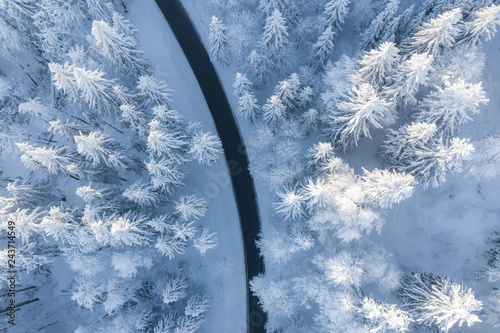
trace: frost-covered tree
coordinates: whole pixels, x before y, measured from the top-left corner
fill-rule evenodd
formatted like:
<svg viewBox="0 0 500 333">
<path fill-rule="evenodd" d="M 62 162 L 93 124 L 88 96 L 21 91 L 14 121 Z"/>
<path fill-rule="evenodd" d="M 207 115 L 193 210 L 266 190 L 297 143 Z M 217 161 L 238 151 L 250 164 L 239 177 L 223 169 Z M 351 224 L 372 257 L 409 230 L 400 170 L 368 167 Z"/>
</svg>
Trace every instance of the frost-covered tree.
<svg viewBox="0 0 500 333">
<path fill-rule="evenodd" d="M 16 144 L 22 153 L 21 160 L 27 167 L 36 172 L 39 171 L 51 175 L 71 176 L 72 174 L 70 166 L 79 162 L 78 154 L 68 147 L 57 147 L 53 146 L 49 147 L 38 147 L 25 143 L 18 143 Z"/>
<path fill-rule="evenodd" d="M 414 54 L 397 67 L 396 71 L 392 80 L 392 84 L 388 86 L 384 87 L 383 94 L 385 96 L 397 107 L 404 107 L 410 104 L 415 104 L 417 101 L 415 96 L 420 86 L 425 85 L 429 79 L 429 73 L 432 69 L 433 56 L 424 53 L 422 54 Z"/>
<path fill-rule="evenodd" d="M 395 121 L 394 111 L 390 104 L 378 95 L 372 85 L 368 83 L 364 83 L 360 85 L 352 87 L 346 100 L 341 102 L 337 106 L 338 109 L 328 116 L 327 123 L 328 127 L 327 131 L 332 140 L 338 143 L 344 152 L 358 144 L 359 140 L 362 136 L 371 138 L 370 127 L 381 128 Z"/>
<path fill-rule="evenodd" d="M 256 97 L 252 90 L 248 92 L 246 92 L 238 98 L 238 111 L 244 119 L 248 119 L 252 122 L 254 122 L 258 116 L 260 112 L 260 106 Z"/>
<path fill-rule="evenodd" d="M 87 135 L 81 133 L 74 137 L 75 142 L 77 145 L 77 151 L 95 166 L 102 163 L 109 167 L 117 169 L 128 170 L 134 169 L 136 162 L 128 157 L 125 153 L 124 149 L 120 146 L 119 142 L 105 134 L 97 131 L 98 132 L 91 132 Z"/>
<path fill-rule="evenodd" d="M 369 0 L 357 0 L 351 2 L 352 9 L 349 16 L 357 18 L 354 23 L 356 28 L 356 32 L 363 31 L 372 21 L 375 17 L 379 11 L 379 7 L 377 2 Z"/>
<path fill-rule="evenodd" d="M 71 141 L 74 141 L 74 136 L 79 135 L 77 134 L 82 133 L 88 134 L 88 130 L 85 127 L 78 123 L 67 120 L 63 123 L 60 119 L 56 119 L 58 120 L 49 121 L 49 125 L 48 131 L 53 133 L 55 135 L 60 135 L 66 138 Z"/>
<path fill-rule="evenodd" d="M 398 291 L 398 295 L 405 305 L 414 316 L 416 321 L 428 326 L 435 324 L 443 331 L 447 331 L 457 323 L 460 328 L 465 322 L 470 328 L 474 323 L 482 321 L 474 312 L 481 311 L 482 306 L 482 302 L 475 299 L 474 295 L 471 289 L 466 289 L 463 284 L 458 284 L 454 283 L 448 278 L 427 273 L 413 273 L 405 276 Z"/>
<path fill-rule="evenodd" d="M 432 92 L 424 99 L 420 105 L 420 111 L 416 114 L 415 119 L 420 122 L 434 123 L 438 126 L 438 130 L 443 132 L 446 137 L 451 136 L 455 133 L 457 126 L 472 120 L 471 115 L 479 114 L 479 108 L 481 104 L 486 105 L 488 100 L 484 91 L 481 83 L 473 84 L 466 83 L 464 80 L 459 80 L 453 83 L 447 82 L 444 83 L 444 88 L 437 87 L 437 90 Z"/>
<path fill-rule="evenodd" d="M 194 245 L 193 246 L 199 251 L 201 255 L 204 255 L 207 251 L 216 247 L 218 242 L 218 239 L 215 232 L 214 233 L 210 233 L 209 229 L 205 228 L 200 236 L 195 239 L 194 241 Z"/>
<path fill-rule="evenodd" d="M 198 220 L 204 216 L 207 210 L 207 204 L 205 200 L 199 198 L 195 195 L 191 195 L 189 196 L 181 196 L 179 200 L 174 203 L 175 210 L 179 217 L 186 221 L 193 219 Z"/>
<path fill-rule="evenodd" d="M 286 220 L 292 219 L 295 220 L 300 218 L 304 216 L 305 212 L 304 207 L 304 196 L 299 193 L 295 190 L 287 190 L 283 192 L 278 192 L 278 196 L 280 200 L 275 206 L 275 211 L 280 215 Z"/>
<path fill-rule="evenodd" d="M 169 195 L 173 194 L 175 190 L 183 186 L 184 182 L 185 174 L 181 172 L 176 164 L 172 161 L 166 158 L 162 158 L 157 160 L 151 159 L 146 165 L 147 169 L 151 176 L 151 183 L 154 189 L 158 189 L 164 192 Z"/>
<path fill-rule="evenodd" d="M 270 59 L 254 50 L 252 50 L 246 60 L 247 66 L 252 77 L 253 83 L 254 81 L 257 86 L 261 86 L 267 83 L 268 78 L 270 74 L 271 64 Z"/>
<path fill-rule="evenodd" d="M 334 48 L 334 41 L 336 36 L 332 28 L 328 26 L 318 39 L 318 40 L 313 46 L 313 61 L 319 69 L 323 68 L 329 59 L 332 52 Z"/>
<path fill-rule="evenodd" d="M 146 67 L 142 52 L 137 49 L 137 42 L 132 36 L 123 34 L 103 20 L 95 20 L 92 25 L 92 35 L 101 54 L 110 61 L 114 65 L 125 71 L 140 73 L 144 71 Z"/>
<path fill-rule="evenodd" d="M 237 72 L 232 86 L 234 89 L 234 94 L 239 97 L 240 97 L 245 94 L 251 92 L 252 86 L 252 82 L 247 78 L 246 74 L 244 74 Z"/>
<path fill-rule="evenodd" d="M 91 109 L 96 110 L 100 113 L 110 113 L 116 105 L 116 103 L 113 92 L 114 81 L 104 78 L 105 72 L 98 70 L 93 71 L 78 67 L 73 67 L 73 76 L 81 98 L 87 105 Z"/>
<path fill-rule="evenodd" d="M 352 2 L 349 0 L 330 0 L 325 6 L 324 13 L 323 13 L 327 26 L 331 28 L 332 31 L 335 35 L 342 30 L 342 27 L 349 12 L 349 4 Z"/>
<path fill-rule="evenodd" d="M 153 187 L 153 186 L 140 180 L 139 180 L 132 184 L 123 192 L 123 196 L 141 206 L 151 206 L 158 203 L 159 199 L 158 194 Z"/>
<path fill-rule="evenodd" d="M 397 308 L 395 304 L 378 303 L 372 298 L 365 297 L 362 302 L 362 306 L 357 311 L 368 321 L 367 326 L 367 332 L 379 333 L 392 332 L 403 332 L 408 331 L 408 328 L 412 321 L 410 314 Z"/>
<path fill-rule="evenodd" d="M 226 31 L 227 29 L 220 19 L 215 16 L 212 16 L 212 20 L 210 25 L 209 42 L 209 46 L 211 58 L 212 62 L 218 62 L 224 65 L 228 65 L 230 61 L 230 47 Z"/>
<path fill-rule="evenodd" d="M 151 75 L 144 75 L 140 76 L 137 83 L 138 97 L 143 100 L 144 106 L 152 106 L 165 105 L 167 108 L 172 109 L 172 90 L 168 86 L 165 81 L 159 79 Z"/>
<path fill-rule="evenodd" d="M 497 31 L 497 26 L 500 25 L 500 5 L 491 4 L 491 6 L 484 8 L 478 10 L 473 13 L 474 20 L 469 22 L 465 23 L 465 27 L 466 35 L 465 41 L 473 44 L 480 43 L 482 40 L 486 41 L 490 41 Z"/>
<path fill-rule="evenodd" d="M 145 230 L 144 225 L 146 220 L 146 216 L 139 214 L 128 212 L 123 215 L 114 214 L 108 218 L 107 222 L 110 226 L 110 241 L 111 245 L 116 247 L 123 246 L 139 246 L 147 244 L 150 241 L 149 232 Z"/>
<path fill-rule="evenodd" d="M 380 39 L 380 41 L 387 42 L 393 42 L 399 44 L 408 33 L 409 31 L 408 25 L 411 20 L 413 13 L 414 5 L 412 5 L 398 16 L 394 17 L 390 23 L 387 27 L 385 32 Z"/>
<path fill-rule="evenodd" d="M 376 49 L 367 52 L 359 62 L 360 67 L 358 71 L 359 79 L 369 83 L 374 87 L 380 87 L 388 83 L 394 73 L 396 65 L 399 61 L 399 51 L 395 44 L 390 42 L 384 42 Z"/>
<path fill-rule="evenodd" d="M 329 282 L 343 287 L 348 287 L 352 286 L 356 288 L 360 287 L 364 272 L 362 263 L 359 259 L 355 258 L 348 252 L 344 251 L 339 253 L 332 258 L 328 258 L 318 255 L 313 261 L 324 275 Z"/>
<path fill-rule="evenodd" d="M 73 235 L 73 230 L 78 226 L 76 215 L 76 209 L 65 208 L 54 206 L 50 208 L 50 209 L 47 215 L 43 217 L 40 225 L 43 229 L 46 235 L 51 236 L 56 240 L 68 241 Z"/>
<path fill-rule="evenodd" d="M 277 8 L 265 19 L 264 31 L 261 37 L 261 42 L 264 48 L 268 53 L 271 60 L 272 67 L 277 70 L 282 70 L 284 65 L 285 65 L 289 56 L 290 48 L 290 44 L 288 40 L 288 31 L 286 22 L 281 13 Z"/>
<path fill-rule="evenodd" d="M 114 10 L 113 9 L 113 3 L 108 0 L 86 0 L 86 1 L 90 15 L 95 18 L 100 19 L 108 20 L 111 16 Z"/>
<path fill-rule="evenodd" d="M 137 108 L 133 105 L 127 104 L 123 104 L 120 106 L 121 116 L 124 122 L 129 125 L 132 130 L 137 133 L 142 137 L 146 137 L 147 123 L 147 118 L 148 120 L 147 114 L 143 111 Z"/>
<path fill-rule="evenodd" d="M 292 300 L 292 293 L 289 287 L 285 281 L 278 281 L 276 282 L 269 279 L 262 275 L 258 275 L 251 280 L 250 286 L 254 294 L 259 298 L 259 302 L 266 313 L 277 314 L 284 317 L 291 317 L 294 313 L 294 307 L 296 306 Z"/>
<path fill-rule="evenodd" d="M 149 123 L 150 129 L 147 141 L 148 152 L 153 156 L 158 158 L 165 157 L 176 163 L 181 163 L 186 161 L 185 152 L 187 144 L 186 136 L 176 129 L 168 130 L 157 120 L 155 119 Z"/>
<path fill-rule="evenodd" d="M 215 163 L 219 158 L 222 152 L 222 145 L 218 137 L 211 133 L 200 130 L 193 135 L 191 139 L 191 146 L 189 152 L 193 159 L 197 160 L 200 164 L 207 165 L 211 165 Z"/>
<path fill-rule="evenodd" d="M 370 172 L 363 168 L 364 174 L 361 178 L 361 180 L 363 187 L 363 192 L 366 198 L 364 202 L 384 208 L 390 208 L 395 204 L 410 197 L 412 195 L 416 182 L 413 176 L 389 171 L 376 169 Z"/>
<path fill-rule="evenodd" d="M 55 88 L 63 91 L 72 101 L 77 101 L 79 94 L 78 89 L 75 77 L 73 70 L 74 67 L 67 62 L 62 65 L 55 63 L 49 63 L 48 66 L 52 74 L 52 79 L 54 83 Z"/>
<path fill-rule="evenodd" d="M 186 297 L 187 293 L 187 289 L 189 285 L 189 281 L 184 277 L 180 275 L 171 276 L 171 275 L 167 277 L 166 281 L 160 280 L 159 283 L 161 285 L 163 301 L 166 304 L 170 304 L 178 301 Z"/>
<path fill-rule="evenodd" d="M 286 107 L 279 98 L 275 94 L 268 99 L 266 104 L 264 105 L 263 110 L 264 111 L 263 116 L 265 121 L 270 127 L 274 127 L 282 123 L 285 119 L 285 115 Z"/>
<path fill-rule="evenodd" d="M 319 112 L 314 108 L 310 108 L 310 109 L 304 112 L 301 117 L 301 123 L 303 127 L 306 134 L 308 134 L 316 132 L 319 125 L 320 119 Z"/>
<path fill-rule="evenodd" d="M 191 317 L 200 317 L 204 315 L 210 306 L 211 300 L 209 296 L 205 294 L 198 294 L 200 295 L 195 295 L 190 298 L 187 303 L 185 310 L 185 315 Z"/>
<path fill-rule="evenodd" d="M 387 27 L 391 20 L 395 15 L 399 7 L 401 0 L 390 0 L 385 7 L 370 24 L 361 36 L 361 46 L 365 51 L 375 48 L 379 43 Z"/>
<path fill-rule="evenodd" d="M 187 242 L 184 240 L 173 235 L 169 233 L 167 233 L 159 236 L 155 245 L 155 248 L 163 255 L 170 259 L 174 259 L 175 254 L 179 254 L 184 253 L 185 249 L 187 246 Z"/>
<path fill-rule="evenodd" d="M 436 128 L 435 124 L 417 123 L 412 123 L 404 126 L 396 130 L 390 130 L 382 146 L 382 150 L 383 156 L 388 166 L 401 173 L 405 173 L 413 176 L 425 189 L 430 185 L 435 188 L 445 182 L 447 173 L 458 173 L 462 171 L 464 159 L 468 158 L 475 149 L 466 139 L 455 138 L 451 139 L 449 145 L 444 144 L 442 139 L 435 138 Z"/>
<path fill-rule="evenodd" d="M 14 222 L 15 228 L 15 235 L 21 239 L 23 245 L 27 244 L 31 240 L 29 239 L 40 233 L 43 229 L 40 223 L 44 212 L 38 207 L 34 209 L 21 209 L 17 208 L 2 218 L 2 226 L 6 231 L 8 228 L 8 226 L 12 226 L 12 223 L 8 223 L 8 221 Z"/>
<path fill-rule="evenodd" d="M 421 53 L 426 52 L 434 56 L 441 54 L 442 50 L 446 50 L 452 47 L 457 37 L 460 33 L 460 28 L 458 24 L 462 17 L 461 8 L 457 8 L 444 13 L 424 24 L 412 38 L 410 43 L 412 52 L 415 53 Z"/>
<path fill-rule="evenodd" d="M 114 269 L 118 271 L 118 276 L 124 278 L 135 277 L 137 273 L 137 269 L 141 267 L 152 268 L 152 258 L 148 256 L 141 253 L 137 253 L 133 251 L 127 251 L 125 252 L 118 252 L 113 254 L 112 257 L 111 263 Z"/>
</svg>

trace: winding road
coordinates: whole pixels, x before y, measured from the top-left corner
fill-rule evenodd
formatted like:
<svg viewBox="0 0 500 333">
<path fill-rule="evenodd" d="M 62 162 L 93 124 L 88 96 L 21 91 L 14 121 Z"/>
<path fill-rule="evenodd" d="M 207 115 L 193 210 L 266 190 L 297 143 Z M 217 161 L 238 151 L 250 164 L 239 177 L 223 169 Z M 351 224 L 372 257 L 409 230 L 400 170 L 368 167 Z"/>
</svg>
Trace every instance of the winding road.
<svg viewBox="0 0 500 333">
<path fill-rule="evenodd" d="M 247 292 L 246 299 L 248 300 L 247 313 L 248 333 L 254 333 L 265 332 L 264 325 L 267 319 L 266 314 L 258 303 L 258 299 L 250 291 L 249 282 L 252 277 L 264 272 L 264 263 L 255 244 L 260 228 L 260 218 L 258 209 L 254 184 L 248 169 L 248 158 L 243 141 L 218 75 L 200 38 L 192 22 L 179 0 L 155 0 L 165 17 L 184 53 L 193 71 L 208 105 L 223 147 L 227 164 L 229 169 L 243 236 Z"/>
</svg>

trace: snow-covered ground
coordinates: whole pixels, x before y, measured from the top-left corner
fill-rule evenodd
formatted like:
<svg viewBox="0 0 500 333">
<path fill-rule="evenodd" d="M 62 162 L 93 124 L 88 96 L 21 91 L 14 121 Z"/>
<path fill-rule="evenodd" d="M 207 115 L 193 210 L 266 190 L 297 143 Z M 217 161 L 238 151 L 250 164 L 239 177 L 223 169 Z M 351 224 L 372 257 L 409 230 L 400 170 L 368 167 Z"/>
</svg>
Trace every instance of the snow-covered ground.
<svg viewBox="0 0 500 333">
<path fill-rule="evenodd" d="M 223 158 L 214 166 L 191 171 L 189 182 L 184 190 L 187 193 L 193 193 L 208 201 L 209 210 L 204 220 L 204 225 L 217 234 L 219 245 L 202 257 L 192 251 L 187 252 L 191 265 L 199 279 L 198 284 L 206 286 L 208 294 L 213 297 L 212 306 L 207 315 L 207 319 L 199 332 L 243 332 L 246 328 L 246 299 L 245 272 L 242 241 L 239 221 L 227 167 Z M 154 0 L 130 1 L 127 17 L 138 29 L 142 48 L 155 70 L 156 76 L 166 81 L 174 91 L 175 105 L 188 120 L 201 122 L 204 128 L 215 132 L 215 126 L 201 91 L 186 59 L 171 30 Z"/>
</svg>

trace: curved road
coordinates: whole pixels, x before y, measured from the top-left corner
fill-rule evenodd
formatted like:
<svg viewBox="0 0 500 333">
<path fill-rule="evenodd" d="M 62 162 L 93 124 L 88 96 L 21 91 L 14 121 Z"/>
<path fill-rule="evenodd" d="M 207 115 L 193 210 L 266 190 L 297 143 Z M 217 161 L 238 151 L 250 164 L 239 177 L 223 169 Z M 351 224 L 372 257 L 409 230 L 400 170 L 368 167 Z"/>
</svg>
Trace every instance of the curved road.
<svg viewBox="0 0 500 333">
<path fill-rule="evenodd" d="M 179 0 L 155 0 L 169 24 L 187 59 L 196 77 L 214 120 L 218 134 L 221 140 L 230 174 L 234 193 L 238 210 L 243 237 L 248 301 L 247 313 L 248 333 L 254 333 L 265 332 L 264 325 L 267 319 L 258 302 L 257 297 L 253 296 L 249 287 L 249 278 L 264 272 L 264 263 L 255 244 L 260 227 L 260 218 L 258 210 L 254 184 L 248 169 L 248 159 L 242 139 L 226 96 L 216 71 L 213 66 L 196 30 Z"/>
</svg>

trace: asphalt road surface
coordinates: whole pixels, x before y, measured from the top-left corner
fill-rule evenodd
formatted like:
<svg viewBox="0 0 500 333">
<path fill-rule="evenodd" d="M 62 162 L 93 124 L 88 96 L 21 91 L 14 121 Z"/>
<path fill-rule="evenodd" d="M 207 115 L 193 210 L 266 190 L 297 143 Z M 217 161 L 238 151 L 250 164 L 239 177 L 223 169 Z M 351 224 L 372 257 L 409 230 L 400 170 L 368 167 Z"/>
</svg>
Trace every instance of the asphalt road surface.
<svg viewBox="0 0 500 333">
<path fill-rule="evenodd" d="M 238 210 L 243 237 L 246 274 L 248 307 L 247 311 L 248 333 L 254 333 L 265 332 L 264 325 L 267 318 L 259 304 L 257 297 L 253 296 L 249 287 L 249 280 L 254 276 L 264 272 L 264 264 L 255 244 L 260 228 L 260 219 L 254 185 L 248 169 L 248 159 L 243 141 L 218 75 L 196 30 L 179 0 L 155 0 L 170 26 L 186 57 L 196 77 L 207 103 L 216 126 L 217 131 L 221 140 L 230 174 L 234 193 Z"/>
</svg>

